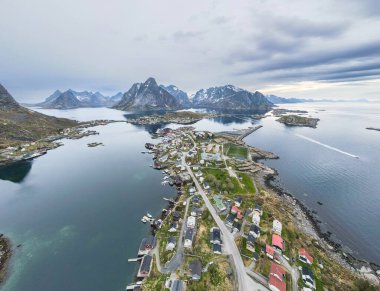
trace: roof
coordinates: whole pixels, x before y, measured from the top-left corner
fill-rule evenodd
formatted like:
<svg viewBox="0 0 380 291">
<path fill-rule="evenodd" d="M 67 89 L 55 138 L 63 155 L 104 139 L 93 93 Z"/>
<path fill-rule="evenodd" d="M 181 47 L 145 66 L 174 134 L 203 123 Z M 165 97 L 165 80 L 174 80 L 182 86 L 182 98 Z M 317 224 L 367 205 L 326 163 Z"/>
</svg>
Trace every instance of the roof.
<svg viewBox="0 0 380 291">
<path fill-rule="evenodd" d="M 272 256 L 274 255 L 274 250 L 272 246 L 271 248 L 271 246 L 267 244 L 265 248 L 265 252 Z"/>
<path fill-rule="evenodd" d="M 155 237 L 151 235 L 151 236 L 146 237 L 148 238 L 143 238 L 140 245 L 140 250 L 144 250 L 148 248 L 153 248 L 157 245 L 156 244 L 157 241 Z"/>
<path fill-rule="evenodd" d="M 269 278 L 269 284 L 276 287 L 278 290 L 282 291 L 286 291 L 286 283 L 283 281 L 282 281 L 276 277 L 272 275 L 270 275 Z"/>
<path fill-rule="evenodd" d="M 276 263 L 272 262 L 271 264 L 270 273 L 271 274 L 275 275 L 282 280 L 282 279 L 286 273 L 286 272 L 283 268 L 283 267 Z"/>
<path fill-rule="evenodd" d="M 186 240 L 191 240 L 193 239 L 193 235 L 194 233 L 193 229 L 190 229 L 190 228 L 186 230 L 185 237 Z"/>
<path fill-rule="evenodd" d="M 200 260 L 195 260 L 191 262 L 190 261 L 189 268 L 190 270 L 192 275 L 196 275 L 201 276 L 202 266 Z"/>
<path fill-rule="evenodd" d="M 312 271 L 308 268 L 303 266 L 302 269 L 302 275 L 309 276 L 314 280 L 314 275 Z"/>
<path fill-rule="evenodd" d="M 213 247 L 213 252 L 217 252 L 222 253 L 222 250 L 221 245 L 217 244 L 213 244 L 212 249 Z"/>
<path fill-rule="evenodd" d="M 283 249 L 283 241 L 282 237 L 276 234 L 273 234 L 272 237 L 272 245 L 277 247 L 281 249 L 282 251 Z"/>
<path fill-rule="evenodd" d="M 247 238 L 247 242 L 254 243 L 256 242 L 256 238 L 251 234 L 249 234 Z"/>
<path fill-rule="evenodd" d="M 148 255 L 147 255 L 145 256 L 144 256 L 140 266 L 140 272 L 149 272 L 150 270 L 152 260 L 152 256 Z"/>
<path fill-rule="evenodd" d="M 235 200 L 235 202 L 241 203 L 243 199 L 241 198 L 243 197 L 237 197 Z"/>
<path fill-rule="evenodd" d="M 213 241 L 217 240 L 221 241 L 221 233 L 219 228 L 213 228 L 211 235 Z"/>
<path fill-rule="evenodd" d="M 310 262 L 311 263 L 313 263 L 313 259 L 307 251 L 303 248 L 302 248 L 300 249 L 299 250 L 299 256 L 302 256 L 307 258 Z"/>
<path fill-rule="evenodd" d="M 171 235 L 168 239 L 168 243 L 171 243 L 176 244 L 176 237 L 172 236 Z"/>
<path fill-rule="evenodd" d="M 257 235 L 260 231 L 260 227 L 254 224 L 253 223 L 250 227 L 250 231 L 256 233 Z"/>
<path fill-rule="evenodd" d="M 231 213 L 232 212 L 240 213 L 241 211 L 237 206 L 233 206 L 231 209 Z"/>
</svg>

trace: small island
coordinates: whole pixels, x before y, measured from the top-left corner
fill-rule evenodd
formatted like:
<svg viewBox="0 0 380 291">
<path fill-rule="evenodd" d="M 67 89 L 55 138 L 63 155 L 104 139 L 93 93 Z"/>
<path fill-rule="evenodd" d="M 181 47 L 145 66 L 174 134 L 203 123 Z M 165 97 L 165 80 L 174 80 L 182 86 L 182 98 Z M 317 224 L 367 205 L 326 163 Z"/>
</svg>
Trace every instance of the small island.
<svg viewBox="0 0 380 291">
<path fill-rule="evenodd" d="M 87 146 L 90 147 L 104 146 L 105 145 L 101 142 L 91 142 L 93 143 L 88 143 Z"/>
<path fill-rule="evenodd" d="M 276 120 L 279 122 L 289 126 L 302 126 L 316 128 L 319 120 L 318 118 L 314 118 L 306 117 L 295 115 L 285 115 Z"/>
<path fill-rule="evenodd" d="M 370 127 L 365 128 L 368 130 L 379 131 L 380 131 L 380 128 Z"/>
<path fill-rule="evenodd" d="M 188 111 L 181 111 L 177 112 L 168 112 L 162 115 L 155 114 L 151 115 L 143 116 L 127 120 L 129 123 L 141 125 L 149 125 L 163 123 L 174 123 L 186 125 L 187 124 L 191 124 L 201 120 L 205 118 L 211 118 L 220 116 L 220 114 L 208 113 L 203 113 Z"/>
</svg>

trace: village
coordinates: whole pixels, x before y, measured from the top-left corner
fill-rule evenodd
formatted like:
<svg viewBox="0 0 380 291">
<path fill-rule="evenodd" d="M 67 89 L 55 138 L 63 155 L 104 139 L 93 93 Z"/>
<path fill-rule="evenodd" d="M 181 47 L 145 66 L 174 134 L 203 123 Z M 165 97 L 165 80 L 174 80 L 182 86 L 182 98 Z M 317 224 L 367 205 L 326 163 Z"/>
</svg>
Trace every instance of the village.
<svg viewBox="0 0 380 291">
<path fill-rule="evenodd" d="M 145 146 L 153 156 L 153 168 L 161 170 L 164 176 L 162 184 L 177 187 L 178 196 L 173 199 L 165 198 L 169 203 L 168 209 L 163 209 L 161 217 L 156 219 L 149 214 L 143 217 L 142 221 L 152 223 L 152 233 L 141 241 L 137 258 L 130 260 L 140 264 L 135 282 L 127 286 L 127 290 L 271 290 L 277 291 L 296 290 L 324 290 L 325 287 L 334 289 L 336 282 L 352 287 L 357 277 L 332 259 L 318 240 L 303 231 L 304 222 L 293 206 L 294 202 L 288 203 L 271 193 L 262 185 L 257 183 L 263 175 L 272 174 L 273 170 L 256 161 L 259 159 L 279 157 L 271 153 L 247 146 L 243 142 L 241 136 L 251 133 L 258 128 L 252 128 L 235 133 L 221 133 L 199 132 L 190 127 L 184 127 L 174 130 L 167 128 L 158 130 L 155 137 L 161 141 L 157 144 L 147 143 Z"/>
</svg>

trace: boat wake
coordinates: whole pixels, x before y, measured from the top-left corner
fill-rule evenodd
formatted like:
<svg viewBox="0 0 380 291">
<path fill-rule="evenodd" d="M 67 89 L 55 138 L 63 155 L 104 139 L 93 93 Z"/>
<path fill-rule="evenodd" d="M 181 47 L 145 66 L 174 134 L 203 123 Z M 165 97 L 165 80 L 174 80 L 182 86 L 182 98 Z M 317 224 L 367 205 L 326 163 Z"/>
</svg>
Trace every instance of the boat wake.
<svg viewBox="0 0 380 291">
<path fill-rule="evenodd" d="M 294 134 L 297 136 L 301 138 L 309 141 L 316 144 L 320 145 L 324 147 L 332 150 L 345 155 L 355 158 L 359 158 L 359 156 L 357 156 L 339 149 L 328 145 L 320 142 L 311 138 L 305 136 L 300 134 Z"/>
</svg>

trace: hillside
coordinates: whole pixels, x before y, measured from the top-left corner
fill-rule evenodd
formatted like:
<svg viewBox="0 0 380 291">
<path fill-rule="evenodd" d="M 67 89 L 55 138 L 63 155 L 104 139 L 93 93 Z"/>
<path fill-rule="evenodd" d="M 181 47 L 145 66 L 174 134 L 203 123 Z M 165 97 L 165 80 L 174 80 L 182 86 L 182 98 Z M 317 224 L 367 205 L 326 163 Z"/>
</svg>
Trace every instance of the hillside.
<svg viewBox="0 0 380 291">
<path fill-rule="evenodd" d="M 0 83 L 0 148 L 2 148 L 20 143 L 37 140 L 57 133 L 64 128 L 75 126 L 78 122 L 71 120 L 49 116 L 33 111 L 19 105 L 4 87 Z"/>
</svg>

